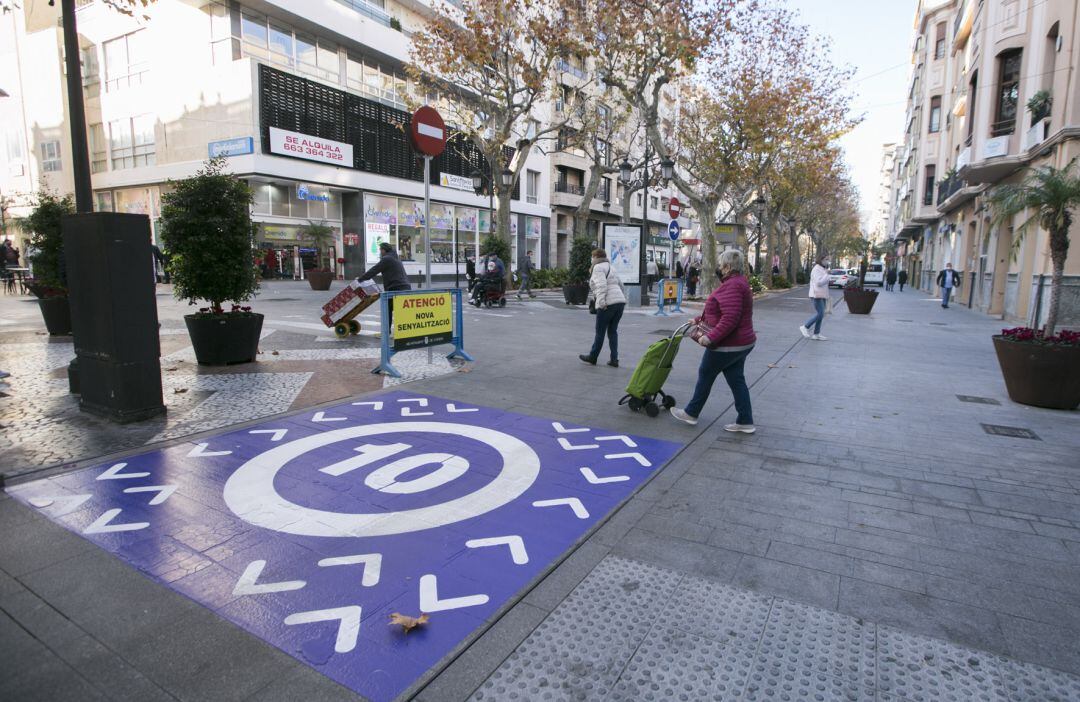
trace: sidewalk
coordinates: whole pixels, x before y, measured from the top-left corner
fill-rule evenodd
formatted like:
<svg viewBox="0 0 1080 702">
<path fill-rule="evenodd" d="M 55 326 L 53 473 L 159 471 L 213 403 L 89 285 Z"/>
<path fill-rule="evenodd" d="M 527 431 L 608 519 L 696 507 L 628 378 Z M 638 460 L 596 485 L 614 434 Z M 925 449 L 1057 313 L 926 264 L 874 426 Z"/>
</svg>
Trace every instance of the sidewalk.
<svg viewBox="0 0 1080 702">
<path fill-rule="evenodd" d="M 644 347 L 686 319 L 628 315 L 621 326 L 622 368 L 590 367 L 575 360 L 591 339 L 591 316 L 534 300 L 513 308 L 512 316 L 475 316 L 471 371 L 413 383 L 408 391 L 631 436 L 678 442 L 683 450 L 617 510 L 491 614 L 474 620 L 474 632 L 407 690 L 421 700 L 570 698 L 607 699 L 755 699 L 803 691 L 831 699 L 992 699 L 1078 699 L 1080 658 L 1075 642 L 1080 620 L 1080 437 L 1077 415 L 1021 407 L 1008 402 L 988 337 L 1001 326 L 962 309 L 944 310 L 919 293 L 882 293 L 872 316 L 850 317 L 841 302 L 825 320 L 826 342 L 804 341 L 795 328 L 809 313 L 804 289 L 758 302 L 754 314 L 759 341 L 747 364 L 758 434 L 726 435 L 715 421 L 730 416 L 728 389 L 719 383 L 696 428 L 615 405 Z M 320 664 L 289 657 L 10 498 L 0 503 L 0 696 L 18 699 L 352 699 L 353 694 L 314 671 Z M 691 391 L 700 351 L 687 344 L 666 387 L 683 405 Z M 210 531 L 186 531 L 180 538 L 247 549 L 246 537 Z M 182 573 L 196 564 L 174 549 L 153 571 Z M 1032 429 L 1038 440 L 986 434 L 981 423 Z M 431 632 L 445 631 L 455 613 L 434 614 Z M 474 587 L 503 578 L 495 570 L 477 575 Z M 957 395 L 995 400 L 997 405 L 961 401 Z M 209 593 L 227 602 L 232 580 L 224 591 Z"/>
</svg>

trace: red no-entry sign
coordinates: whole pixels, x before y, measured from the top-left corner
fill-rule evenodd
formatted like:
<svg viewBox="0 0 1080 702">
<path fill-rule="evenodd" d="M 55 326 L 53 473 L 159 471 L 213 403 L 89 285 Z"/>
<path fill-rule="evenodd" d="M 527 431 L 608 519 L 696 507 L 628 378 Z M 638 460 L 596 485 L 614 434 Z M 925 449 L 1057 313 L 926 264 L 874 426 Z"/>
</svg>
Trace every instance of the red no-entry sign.
<svg viewBox="0 0 1080 702">
<path fill-rule="evenodd" d="M 437 157 L 444 151 L 446 142 L 446 132 L 444 120 L 435 109 L 429 106 L 423 106 L 412 115 L 410 129 L 412 144 L 422 154 L 433 157 Z"/>
<path fill-rule="evenodd" d="M 681 202 L 675 197 L 671 197 L 669 204 L 669 213 L 670 217 L 674 220 L 678 219 L 681 212 Z"/>
</svg>

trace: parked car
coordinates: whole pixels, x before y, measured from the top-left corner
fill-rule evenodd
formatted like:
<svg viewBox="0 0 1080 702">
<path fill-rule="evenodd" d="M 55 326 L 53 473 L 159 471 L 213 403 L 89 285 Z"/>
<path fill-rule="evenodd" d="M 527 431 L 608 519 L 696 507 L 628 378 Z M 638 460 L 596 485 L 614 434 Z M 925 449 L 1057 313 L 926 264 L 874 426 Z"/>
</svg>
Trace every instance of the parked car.
<svg viewBox="0 0 1080 702">
<path fill-rule="evenodd" d="M 882 288 L 885 283 L 885 268 L 884 263 L 879 261 L 870 263 L 867 268 L 864 280 L 864 285 L 877 285 Z"/>
<path fill-rule="evenodd" d="M 838 268 L 829 269 L 829 287 L 836 287 L 843 288 L 847 282 L 849 278 L 853 277 L 847 270 Z"/>
</svg>

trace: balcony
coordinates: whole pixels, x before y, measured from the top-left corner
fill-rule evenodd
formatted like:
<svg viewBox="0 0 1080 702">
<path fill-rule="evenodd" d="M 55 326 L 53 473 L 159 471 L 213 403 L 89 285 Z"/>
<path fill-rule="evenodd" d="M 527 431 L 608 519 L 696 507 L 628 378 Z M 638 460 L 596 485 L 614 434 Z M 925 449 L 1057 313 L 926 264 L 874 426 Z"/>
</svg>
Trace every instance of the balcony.
<svg viewBox="0 0 1080 702">
<path fill-rule="evenodd" d="M 573 195 L 582 196 L 585 194 L 585 190 L 584 186 L 561 181 L 556 181 L 555 190 L 558 193 L 564 193 Z"/>
<path fill-rule="evenodd" d="M 1014 134 L 1016 118 L 1012 118 L 993 123 L 990 125 L 991 137 L 1000 137 Z"/>
<path fill-rule="evenodd" d="M 381 8 L 364 0 L 335 0 L 339 3 L 387 27 L 391 27 L 391 16 Z"/>
<path fill-rule="evenodd" d="M 940 207 L 943 203 L 965 186 L 965 181 L 954 174 L 938 183 L 938 188 L 936 204 Z"/>
<path fill-rule="evenodd" d="M 583 80 L 587 79 L 587 73 L 582 69 L 572 65 L 567 61 L 563 59 L 558 59 L 555 63 L 556 69 L 564 72 Z"/>
<path fill-rule="evenodd" d="M 1023 150 L 1029 150 L 1042 143 L 1048 137 L 1050 121 L 1047 117 L 1035 123 L 1024 135 Z"/>
</svg>

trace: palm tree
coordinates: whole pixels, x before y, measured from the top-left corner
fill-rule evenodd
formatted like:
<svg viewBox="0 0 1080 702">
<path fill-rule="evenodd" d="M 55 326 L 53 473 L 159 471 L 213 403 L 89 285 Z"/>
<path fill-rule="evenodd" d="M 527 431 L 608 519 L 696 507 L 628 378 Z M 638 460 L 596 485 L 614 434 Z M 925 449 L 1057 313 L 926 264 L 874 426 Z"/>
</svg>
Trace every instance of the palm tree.
<svg viewBox="0 0 1080 702">
<path fill-rule="evenodd" d="M 1014 230 L 1017 235 L 1013 245 L 1014 253 L 1033 222 L 1049 232 L 1050 253 L 1053 267 L 1050 302 L 1046 324 L 1043 331 L 1046 336 L 1054 335 L 1059 309 L 1060 293 L 1069 244 L 1069 232 L 1072 221 L 1071 209 L 1080 205 L 1080 176 L 1075 172 L 1076 158 L 1060 169 L 1048 165 L 1035 169 L 1029 169 L 1022 183 L 997 186 L 990 194 L 989 202 L 994 215 L 994 224 L 998 226 L 1029 210 L 1033 213 Z"/>
</svg>

